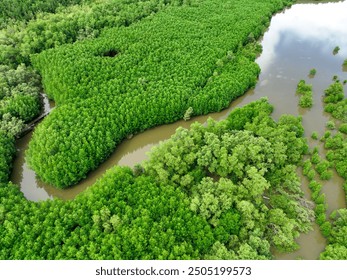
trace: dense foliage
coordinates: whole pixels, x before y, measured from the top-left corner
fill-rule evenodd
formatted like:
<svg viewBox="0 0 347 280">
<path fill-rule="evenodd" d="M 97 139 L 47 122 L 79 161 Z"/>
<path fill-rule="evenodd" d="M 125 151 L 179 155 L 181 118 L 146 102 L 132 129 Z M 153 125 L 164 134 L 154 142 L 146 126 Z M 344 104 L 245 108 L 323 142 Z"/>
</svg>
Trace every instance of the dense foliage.
<svg viewBox="0 0 347 280">
<path fill-rule="evenodd" d="M 339 131 L 342 133 L 347 134 L 347 121 L 346 123 L 342 123 L 339 128 Z"/>
<path fill-rule="evenodd" d="M 169 186 L 159 186 L 149 177 L 143 176 L 135 178 L 129 168 L 117 168 L 110 172 L 87 193 L 70 202 L 64 202 L 57 200 L 36 203 L 28 202 L 15 192 L 15 188 L 11 185 L 0 187 L 0 192 L 6 192 L 6 196 L 2 196 L 2 222 L 0 219 L 0 230 L 2 237 L 0 243 L 0 259 L 188 259 L 192 258 L 197 259 L 211 246 L 213 239 L 213 231 L 203 219 L 189 211 L 189 199 L 179 190 Z"/>
<path fill-rule="evenodd" d="M 31 120 L 39 111 L 39 102 L 40 80 L 37 74 L 24 66 L 25 65 L 20 65 L 16 69 L 12 69 L 7 66 L 0 66 L 0 117 L 7 113 L 9 113 L 14 116 L 21 119 L 26 122 Z"/>
<path fill-rule="evenodd" d="M 332 178 L 333 174 L 331 170 L 329 169 L 333 166 L 332 165 L 329 161 L 323 159 L 319 156 L 318 149 L 315 149 L 312 154 L 311 159 L 311 163 L 315 165 L 315 169 L 319 175 L 321 180 L 328 180 Z"/>
<path fill-rule="evenodd" d="M 8 182 L 10 171 L 11 169 L 12 159 L 15 152 L 14 141 L 13 137 L 9 136 L 0 129 L 0 183 L 4 183 Z"/>
<path fill-rule="evenodd" d="M 329 135 L 325 140 L 325 147 L 330 150 L 327 154 L 328 160 L 332 162 L 340 176 L 347 180 L 347 141 L 346 137 L 341 132 L 345 131 L 344 128 L 346 126 L 347 118 L 347 98 L 344 98 L 343 85 L 339 82 L 333 82 L 325 91 L 325 96 L 324 101 L 326 104 L 325 111 L 331 113 L 333 117 L 341 121 L 342 123 L 340 127 L 342 131 L 333 135 Z"/>
<path fill-rule="evenodd" d="M 300 118 L 283 115 L 277 123 L 270 118 L 272 108 L 266 100 L 260 100 L 232 112 L 227 120 L 217 123 L 211 119 L 206 127 L 196 123 L 189 129 L 180 129 L 168 140 L 153 150 L 148 161 L 134 169 L 116 167 L 110 170 L 94 185 L 71 201 L 64 202 L 57 199 L 35 203 L 26 200 L 13 184 L 0 184 L 0 259 L 268 259 L 272 257 L 270 246 L 286 252 L 298 248 L 295 239 L 301 232 L 308 232 L 314 214 L 306 205 L 295 168 L 307 150 Z"/>
<path fill-rule="evenodd" d="M 342 133 L 346 133 L 347 111 L 347 100 L 344 96 L 343 87 L 340 82 L 336 81 L 325 90 L 325 95 L 324 102 L 326 103 L 325 107 L 325 111 L 329 112 L 335 118 L 341 122 L 338 132 L 334 134 L 326 133 L 326 137 L 323 138 L 325 148 L 328 150 L 326 157 L 335 168 L 339 175 L 345 179 L 347 179 L 347 137 Z M 329 243 L 325 250 L 321 255 L 321 259 L 347 259 L 347 244 L 346 240 L 347 228 L 346 209 L 339 209 L 331 215 L 332 221 L 331 231 L 328 239 Z M 347 200 L 347 184 L 345 181 L 344 188 Z"/>
<path fill-rule="evenodd" d="M 66 187 L 84 178 L 88 171 L 95 168 L 108 157 L 118 143 L 128 135 L 160 124 L 172 122 L 183 118 L 187 109 L 191 107 L 194 115 L 198 115 L 220 110 L 255 84 L 260 68 L 253 62 L 259 49 L 253 41 L 261 35 L 272 13 L 282 8 L 288 2 L 279 0 L 227 1 L 205 0 L 188 7 L 171 7 L 128 27 L 108 29 L 98 38 L 45 51 L 33 58 L 33 64 L 41 73 L 46 93 L 60 105 L 36 129 L 27 154 L 29 163 L 42 180 L 58 187 Z"/>
<path fill-rule="evenodd" d="M 332 227 L 327 217 L 327 212 L 328 204 L 327 204 L 325 195 L 322 191 L 322 184 L 318 183 L 315 179 L 311 179 L 309 184 L 309 188 L 312 190 L 311 196 L 315 204 L 314 213 L 315 211 L 315 220 L 318 225 L 323 236 L 328 237 L 330 236 Z"/>
<path fill-rule="evenodd" d="M 330 260 L 347 260 L 347 242 L 346 238 L 347 234 L 347 209 L 340 209 L 334 213 L 331 217 L 334 219 L 333 226 L 329 240 L 329 244 L 321 255 L 321 259 Z M 347 184 L 345 184 L 345 191 L 347 191 Z"/>
<path fill-rule="evenodd" d="M 185 129 L 179 129 L 172 138 L 154 149 L 150 156 L 150 160 L 144 164 L 144 170 L 159 181 L 182 188 L 191 196 L 191 210 L 203 217 L 213 226 L 218 225 L 223 213 L 233 206 L 241 215 L 241 225 L 239 234 L 237 238 L 239 245 L 226 244 L 222 245 L 218 241 L 215 258 L 225 254 L 231 258 L 244 247 L 252 247 L 251 240 L 255 238 L 265 239 L 269 244 L 263 243 L 263 249 L 273 245 L 279 250 L 290 251 L 298 248 L 294 240 L 300 232 L 309 230 L 310 211 L 302 206 L 303 201 L 299 181 L 296 174 L 296 166 L 306 151 L 307 147 L 304 139 L 300 138 L 303 134 L 303 129 L 300 123 L 300 119 L 288 116 L 282 116 L 277 124 L 269 116 L 271 109 L 267 102 L 263 100 L 232 112 L 226 121 L 219 124 L 211 120 L 207 128 L 195 123 L 189 131 Z M 252 216 L 258 220 L 250 222 L 244 215 Z"/>
<path fill-rule="evenodd" d="M 0 3 L 0 22 L 5 23 L 11 20 L 15 20 L 22 19 L 28 20 L 35 17 L 38 12 L 54 12 L 58 7 L 65 6 L 82 3 L 87 1 L 85 0 L 2 0 Z"/>
<path fill-rule="evenodd" d="M 297 88 L 297 93 L 300 95 L 299 106 L 303 108 L 308 108 L 312 107 L 313 103 L 313 98 L 312 85 L 310 84 L 305 84 L 307 83 L 303 80 L 302 80 L 298 83 Z"/>
<path fill-rule="evenodd" d="M 329 87 L 324 91 L 325 95 L 324 102 L 327 103 L 331 103 L 335 104 L 342 100 L 343 100 L 344 96 L 343 91 L 343 85 L 338 81 L 336 81 L 329 85 Z"/>
<path fill-rule="evenodd" d="M 43 50 L 55 47 L 60 45 L 98 36 L 104 27 L 127 26 L 159 11 L 170 5 L 183 5 L 188 1 L 174 0 L 147 0 L 143 1 L 135 0 L 100 0 L 98 1 L 75 1 L 85 3 L 80 5 L 75 5 L 60 9 L 54 13 L 37 13 L 35 19 L 28 21 L 16 21 L 9 23 L 0 32 L 0 63 L 10 65 L 17 65 L 20 63 L 30 64 L 29 55 L 40 52 Z M 200 0 L 191 0 L 192 3 Z"/>
<path fill-rule="evenodd" d="M 333 175 L 332 171 L 329 168 L 333 165 L 320 157 L 318 147 L 315 147 L 312 152 L 310 159 L 305 160 L 302 167 L 303 171 L 303 175 L 307 177 L 309 181 L 309 187 L 311 191 L 311 197 L 315 204 L 314 210 L 315 216 L 315 220 L 319 227 L 321 232 L 325 237 L 329 237 L 331 233 L 331 224 L 327 217 L 327 212 L 328 206 L 325 195 L 322 191 L 322 184 L 317 181 L 319 177 L 322 180 L 329 180 Z"/>
<path fill-rule="evenodd" d="M 12 69 L 9 67 L 4 65 L 0 65 L 0 129 L 11 136 L 15 136 L 19 134 L 24 126 L 24 124 L 37 116 L 40 112 L 41 107 L 40 92 L 40 78 L 35 72 L 20 64 L 16 69 Z"/>
<path fill-rule="evenodd" d="M 170 4 L 182 5 L 184 1 L 169 1 L 151 0 L 147 1 L 129 0 L 102 0 L 98 1 L 76 0 L 52 1 L 29 0 L 23 1 L 0 1 L 0 59 L 0 130 L 2 135 L 6 134 L 7 142 L 1 135 L 2 149 L 6 149 L 8 145 L 13 145 L 13 136 L 18 136 L 25 127 L 26 123 L 32 120 L 40 113 L 42 106 L 40 98 L 41 87 L 39 76 L 29 67 L 22 63 L 30 64 L 29 59 L 30 55 L 55 46 L 91 37 L 97 36 L 102 28 L 106 26 L 115 26 L 128 25 L 160 10 Z M 4 157 L 5 161 L 1 160 L 1 179 L 8 177 L 2 174 L 8 170 L 8 153 L 2 150 L 0 158 Z"/>
</svg>

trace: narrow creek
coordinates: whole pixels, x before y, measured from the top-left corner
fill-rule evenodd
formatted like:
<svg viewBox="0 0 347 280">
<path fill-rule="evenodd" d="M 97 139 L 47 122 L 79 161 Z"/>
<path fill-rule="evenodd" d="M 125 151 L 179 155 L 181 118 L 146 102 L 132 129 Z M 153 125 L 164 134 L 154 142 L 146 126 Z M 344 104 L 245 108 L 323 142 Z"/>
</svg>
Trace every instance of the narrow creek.
<svg viewBox="0 0 347 280">
<path fill-rule="evenodd" d="M 342 81 L 347 79 L 347 69 L 341 66 L 343 62 L 347 57 L 347 30 L 345 26 L 347 19 L 347 1 L 341 1 L 332 3 L 308 4 L 309 1 L 299 1 L 303 4 L 296 4 L 273 17 L 269 28 L 262 39 L 263 52 L 257 61 L 262 70 L 257 86 L 230 104 L 229 108 L 217 113 L 192 118 L 189 122 L 179 121 L 172 124 L 159 126 L 136 135 L 131 139 L 122 142 L 108 160 L 103 163 L 100 167 L 89 174 L 87 178 L 76 185 L 66 190 L 60 190 L 43 183 L 36 177 L 35 172 L 29 169 L 26 163 L 24 154 L 32 133 L 26 135 L 17 141 L 17 155 L 14 165 L 11 180 L 20 186 L 22 191 L 27 199 L 37 201 L 56 197 L 66 200 L 71 199 L 88 187 L 104 174 L 106 170 L 117 164 L 132 166 L 148 157 L 146 153 L 155 145 L 171 136 L 179 126 L 188 127 L 195 121 L 203 123 L 210 117 L 219 120 L 226 118 L 231 110 L 237 107 L 243 106 L 266 95 L 275 108 L 273 116 L 276 120 L 282 114 L 302 115 L 306 136 L 310 137 L 313 131 L 317 131 L 320 136 L 324 133 L 326 122 L 331 118 L 323 111 L 322 94 L 332 81 L 332 76 L 337 75 Z M 288 255 L 274 252 L 276 259 L 317 259 L 327 243 L 320 233 L 318 227 L 314 224 L 314 230 L 300 236 L 297 242 L 301 245 L 301 249 Z M 324 182 L 324 190 L 329 206 L 328 213 L 336 209 L 346 207 L 345 195 L 342 188 L 342 179 L 335 174 L 329 182 Z M 297 84 L 301 79 L 305 79 L 307 83 L 313 84 L 314 106 L 310 109 L 304 110 L 298 107 L 298 97 L 295 93 Z M 310 193 L 306 179 L 300 175 L 302 179 L 302 187 L 306 197 L 310 198 Z M 316 68 L 317 72 L 313 78 L 308 76 L 311 68 Z M 320 144 L 316 141 L 309 140 L 310 147 Z M 332 50 L 339 45 L 340 51 L 334 55 Z M 50 110 L 47 101 L 45 110 Z"/>
</svg>

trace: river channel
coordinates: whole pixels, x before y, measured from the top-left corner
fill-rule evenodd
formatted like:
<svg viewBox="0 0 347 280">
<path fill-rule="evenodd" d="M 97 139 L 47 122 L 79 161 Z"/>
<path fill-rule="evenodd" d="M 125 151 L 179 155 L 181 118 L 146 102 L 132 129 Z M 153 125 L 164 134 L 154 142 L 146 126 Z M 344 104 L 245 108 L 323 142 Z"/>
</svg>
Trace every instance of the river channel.
<svg viewBox="0 0 347 280">
<path fill-rule="evenodd" d="M 322 96 L 325 89 L 331 84 L 333 75 L 337 75 L 341 81 L 347 80 L 347 69 L 341 66 L 343 62 L 347 57 L 347 1 L 313 4 L 308 1 L 300 1 L 291 7 L 275 15 L 272 19 L 268 30 L 261 40 L 263 51 L 257 62 L 262 70 L 256 87 L 230 104 L 228 108 L 220 112 L 193 118 L 189 121 L 179 121 L 172 124 L 159 126 L 144 132 L 122 142 L 108 160 L 103 163 L 99 168 L 91 172 L 85 180 L 66 190 L 59 190 L 42 182 L 36 177 L 35 172 L 29 169 L 25 160 L 25 151 L 31 138 L 31 132 L 17 141 L 17 156 L 15 160 L 11 180 L 19 185 L 26 198 L 35 201 L 50 199 L 56 197 L 66 200 L 71 199 L 91 185 L 104 174 L 106 170 L 118 164 L 132 166 L 147 158 L 147 154 L 153 146 L 170 137 L 178 127 L 182 126 L 187 128 L 195 121 L 203 123 L 210 117 L 219 120 L 226 118 L 232 109 L 245 105 L 266 95 L 270 103 L 274 105 L 273 117 L 276 119 L 283 114 L 302 115 L 306 136 L 310 136 L 314 130 L 320 135 L 324 134 L 326 122 L 331 118 L 323 110 Z M 302 248 L 291 254 L 282 254 L 274 252 L 277 259 L 317 259 L 327 243 L 314 224 L 314 230 L 301 236 L 298 241 Z M 324 190 L 329 205 L 328 214 L 337 208 L 346 208 L 345 195 L 342 188 L 343 180 L 335 174 L 330 182 L 323 182 Z M 297 84 L 302 79 L 313 85 L 313 94 L 314 104 L 311 109 L 302 109 L 298 107 L 298 97 L 295 93 Z M 302 177 L 302 187 L 308 199 L 310 195 L 306 180 Z M 311 68 L 316 68 L 317 72 L 314 77 L 308 76 Z M 320 144 L 316 141 L 309 140 L 310 147 Z M 341 50 L 335 55 L 332 51 L 337 45 Z M 50 110 L 47 101 L 45 110 Z"/>
</svg>

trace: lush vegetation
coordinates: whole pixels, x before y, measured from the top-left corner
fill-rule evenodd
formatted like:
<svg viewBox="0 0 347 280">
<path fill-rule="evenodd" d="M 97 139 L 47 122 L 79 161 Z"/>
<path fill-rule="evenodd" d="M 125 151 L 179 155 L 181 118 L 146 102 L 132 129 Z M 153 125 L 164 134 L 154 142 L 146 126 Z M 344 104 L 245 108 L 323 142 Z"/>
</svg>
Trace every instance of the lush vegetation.
<svg viewBox="0 0 347 280">
<path fill-rule="evenodd" d="M 303 80 L 302 80 L 298 83 L 297 87 L 297 91 L 296 91 L 300 96 L 299 102 L 299 106 L 303 108 L 308 108 L 312 107 L 313 103 L 313 98 L 312 85 L 310 84 L 305 84 L 307 83 Z"/>
<path fill-rule="evenodd" d="M 268 217 L 270 222 L 264 232 L 264 225 L 254 223 L 250 224 L 240 217 L 245 223 L 241 224 L 240 234 L 238 238 L 241 241 L 256 237 L 265 238 L 279 250 L 290 251 L 298 248 L 294 241 L 300 230 L 308 230 L 312 214 L 310 210 L 301 205 L 305 205 L 296 172 L 296 166 L 301 160 L 302 156 L 307 150 L 307 146 L 302 136 L 303 130 L 299 119 L 289 116 L 282 116 L 277 124 L 267 115 L 271 112 L 271 108 L 264 100 L 232 112 L 226 121 L 219 124 L 210 120 L 208 127 L 204 128 L 200 125 L 193 125 L 190 131 L 183 129 L 178 130 L 172 138 L 153 150 L 149 161 L 144 164 L 144 171 L 154 177 L 168 184 L 183 188 L 192 198 L 191 209 L 208 220 L 211 225 L 218 224 L 218 218 L 223 212 L 223 208 L 235 201 L 237 210 L 243 213 L 244 203 L 257 211 L 249 215 Z M 290 219 L 299 214 L 297 222 L 287 220 L 285 229 L 271 223 L 281 220 L 286 216 Z M 253 236 L 254 231 L 258 233 Z"/>
<path fill-rule="evenodd" d="M 325 95 L 324 102 L 326 103 L 325 107 L 325 111 L 331 113 L 333 117 L 342 122 L 339 128 L 339 132 L 334 134 L 326 133 L 326 137 L 323 138 L 325 147 L 328 151 L 326 155 L 327 159 L 335 168 L 339 175 L 347 180 L 347 137 L 342 133 L 346 133 L 347 111 L 347 99 L 344 98 L 343 87 L 340 82 L 336 81 L 329 86 L 325 91 Z M 347 228 L 346 209 L 339 209 L 331 215 L 332 225 L 330 233 L 328 237 L 329 243 L 325 250 L 321 255 L 321 259 L 347 259 L 347 244 L 346 240 Z M 346 181 L 343 187 L 347 195 L 347 184 Z"/>
<path fill-rule="evenodd" d="M 87 0 L 2 0 L 0 3 L 0 22 L 3 24 L 9 22 L 7 21 L 22 19 L 29 20 L 35 17 L 38 12 L 55 12 L 58 7 L 71 5 L 89 1 Z"/>
<path fill-rule="evenodd" d="M 59 187 L 66 187 L 78 181 L 107 157 L 124 137 L 156 125 L 180 119 L 189 120 L 192 116 L 220 110 L 254 84 L 260 71 L 254 60 L 261 49 L 255 42 L 267 25 L 271 14 L 286 5 L 289 1 L 272 0 L 264 1 L 170 0 L 28 1 L 4 1 L 0 4 L 0 19 L 3 23 L 0 34 L 0 151 L 0 259 L 272 259 L 272 249 L 288 252 L 298 248 L 295 239 L 303 232 L 308 232 L 314 219 L 329 242 L 321 259 L 347 259 L 347 210 L 342 208 L 327 216 L 328 206 L 319 180 L 329 180 L 333 175 L 332 168 L 336 169 L 339 175 L 347 180 L 347 106 L 342 84 L 335 75 L 334 81 L 324 93 L 325 110 L 335 118 L 326 123 L 328 130 L 321 139 L 327 151 L 326 159 L 321 157 L 317 146 L 303 162 L 308 150 L 300 118 L 282 116 L 276 123 L 270 116 L 273 108 L 263 99 L 233 111 L 225 121 L 217 122 L 209 119 L 207 127 L 196 123 L 188 129 L 179 128 L 171 138 L 153 149 L 148 160 L 132 169 L 116 167 L 106 173 L 95 185 L 72 201 L 64 202 L 57 199 L 38 203 L 27 201 L 17 187 L 8 181 L 15 149 L 14 138 L 40 111 L 40 78 L 30 66 L 30 58 L 43 77 L 44 86 L 51 98 L 57 100 L 58 108 L 37 129 L 28 154 L 30 164 L 43 179 Z M 297 88 L 302 108 L 312 107 L 312 86 L 301 80 Z M 302 165 L 315 205 L 304 199 L 296 169 Z M 318 140 L 318 132 L 313 132 L 312 139 Z M 316 70 L 311 68 L 309 76 L 314 77 Z M 74 45 L 63 45 L 84 39 Z M 9 7 L 5 13 L 1 7 Z"/>
<path fill-rule="evenodd" d="M 333 117 L 340 120 L 344 122 L 347 122 L 347 99 L 344 98 L 343 87 L 343 85 L 339 82 L 337 81 L 333 83 L 325 90 L 325 95 L 324 102 L 326 103 L 325 110 L 327 112 L 331 113 Z"/>
<path fill-rule="evenodd" d="M 127 26 L 159 11 L 170 5 L 183 5 L 188 1 L 174 0 L 147 0 L 143 1 L 133 0 L 101 0 L 97 1 L 69 1 L 82 4 L 65 7 L 67 8 L 62 7 L 54 13 L 41 12 L 36 14 L 35 18 L 28 21 L 24 20 L 18 20 L 9 22 L 0 32 L 0 63 L 13 66 L 23 63 L 30 64 L 30 55 L 51 48 L 67 43 L 72 43 L 78 40 L 97 37 L 104 27 Z M 193 0 L 189 2 L 194 3 L 199 0 Z M 50 1 L 56 3 L 63 1 Z M 19 1 L 24 4 L 26 1 Z M 17 15 L 16 19 L 21 18 Z"/>
<path fill-rule="evenodd" d="M 195 122 L 189 130 L 180 128 L 170 139 L 153 149 L 148 161 L 133 169 L 116 167 L 110 170 L 93 186 L 73 200 L 65 202 L 57 199 L 36 203 L 27 201 L 16 187 L 10 183 L 0 185 L 0 259 L 267 259 L 272 258 L 270 247 L 283 251 L 290 251 L 299 248 L 294 239 L 302 232 L 307 232 L 311 226 L 313 212 L 304 199 L 296 169 L 307 149 L 300 118 L 283 116 L 276 122 L 270 118 L 272 107 L 264 99 L 233 111 L 226 120 L 218 123 L 210 119 L 207 128 Z"/>
<path fill-rule="evenodd" d="M 339 128 L 339 131 L 342 133 L 347 134 L 347 123 L 342 123 Z"/>
<path fill-rule="evenodd" d="M 33 119 L 40 111 L 40 101 L 39 97 L 40 87 L 40 80 L 36 73 L 22 65 L 19 65 L 16 69 L 12 69 L 4 65 L 0 65 L 0 183 L 7 183 L 11 169 L 12 161 L 15 151 L 14 145 L 15 139 L 22 131 L 25 126 L 25 123 Z"/>
<path fill-rule="evenodd" d="M 55 46 L 97 36 L 103 27 L 128 25 L 165 8 L 168 4 L 183 5 L 183 1 L 159 1 L 154 0 L 148 1 L 112 0 L 88 1 L 81 0 L 57 1 L 35 1 L 31 0 L 21 1 L 1 1 L 0 6 L 0 62 L 0 115 L 1 149 L 1 181 L 8 176 L 9 165 L 11 161 L 12 147 L 14 143 L 14 138 L 20 135 L 27 123 L 34 119 L 41 111 L 42 105 L 40 94 L 42 90 L 40 78 L 30 65 L 29 56 Z"/>
<path fill-rule="evenodd" d="M 329 135 L 325 140 L 325 147 L 331 150 L 327 154 L 328 159 L 335 164 L 335 167 L 340 176 L 347 179 L 347 164 L 346 160 L 347 152 L 347 142 L 346 137 L 342 134 L 345 130 L 347 119 L 347 100 L 344 96 L 343 89 L 343 85 L 339 82 L 333 82 L 325 91 L 325 96 L 324 101 L 326 104 L 325 111 L 331 113 L 333 117 L 341 121 L 341 132 L 334 135 Z"/>
<path fill-rule="evenodd" d="M 345 179 L 347 179 L 347 164 L 346 160 L 347 150 L 347 144 L 346 137 L 342 135 L 344 134 L 338 133 L 337 134 L 327 139 L 325 143 L 325 147 L 331 150 L 327 153 L 327 158 L 330 162 L 334 163 L 336 169 L 340 176 L 344 178 Z"/>
<path fill-rule="evenodd" d="M 56 199 L 38 203 L 27 201 L 17 187 L 8 181 L 14 152 L 14 138 L 26 123 L 33 119 L 40 111 L 40 79 L 30 67 L 29 55 L 60 45 L 82 39 L 89 39 L 74 45 L 66 45 L 33 57 L 33 64 L 40 72 L 49 95 L 57 101 L 58 107 L 36 132 L 28 154 L 29 160 L 43 179 L 63 187 L 78 181 L 103 160 L 125 136 L 155 125 L 220 110 L 255 84 L 260 69 L 253 61 L 261 49 L 254 41 L 262 34 L 272 13 L 284 7 L 289 2 L 280 0 L 258 1 L 141 1 L 105 0 L 92 3 L 88 1 L 24 1 L 1 15 L 7 22 L 7 28 L 1 31 L 0 80 L 0 121 L 0 259 L 272 259 L 271 247 L 283 252 L 297 250 L 296 237 L 310 229 L 314 214 L 308 202 L 304 200 L 295 168 L 308 150 L 300 118 L 283 115 L 277 123 L 270 118 L 272 108 L 265 99 L 231 112 L 227 120 L 219 123 L 210 120 L 207 127 L 195 123 L 190 130 L 179 129 L 172 138 L 154 149 L 148 161 L 132 169 L 115 167 L 86 192 L 67 202 Z M 165 12 L 143 19 L 171 4 Z M 119 26 L 99 33 L 103 27 Z M 14 14 L 20 21 L 10 19 Z M 4 7 L 11 2 L 3 1 Z"/>
<path fill-rule="evenodd" d="M 325 160 L 320 157 L 318 147 L 315 147 L 311 153 L 311 157 L 303 162 L 302 168 L 304 177 L 305 175 L 309 182 L 308 186 L 311 191 L 311 197 L 315 205 L 314 208 L 315 217 L 315 221 L 319 227 L 321 232 L 324 237 L 330 237 L 332 225 L 327 217 L 327 212 L 328 206 L 325 195 L 322 191 L 323 185 L 317 181 L 319 177 L 322 180 L 330 180 L 333 175 L 331 169 L 332 164 Z"/>
<path fill-rule="evenodd" d="M 12 137 L 8 135 L 1 130 L 0 131 L 0 183 L 4 183 L 8 182 L 9 176 L 11 169 L 12 159 L 15 152 L 14 142 Z"/>
<path fill-rule="evenodd" d="M 5 131 L 9 134 L 13 136 L 17 135 L 21 130 L 25 122 L 30 121 L 40 113 L 41 106 L 40 95 L 40 79 L 36 73 L 23 65 L 19 65 L 16 69 L 12 69 L 9 67 L 4 65 L 0 65 L 0 129 Z"/>
<path fill-rule="evenodd" d="M 95 168 L 108 157 L 118 143 L 127 136 L 159 124 L 168 123 L 183 118 L 187 109 L 192 108 L 194 116 L 220 110 L 228 105 L 230 101 L 241 95 L 250 87 L 254 86 L 259 72 L 259 67 L 253 62 L 260 48 L 252 42 L 261 35 L 268 23 L 272 13 L 282 8 L 287 2 L 278 0 L 264 1 L 225 1 L 207 0 L 188 7 L 171 7 L 128 27 L 113 28 L 104 31 L 100 37 L 71 45 L 67 45 L 47 51 L 33 57 L 33 64 L 41 73 L 45 89 L 50 97 L 56 100 L 58 107 L 36 129 L 27 154 L 29 163 L 42 180 L 58 187 L 66 187 L 84 178 L 89 171 Z"/>
<path fill-rule="evenodd" d="M 321 259 L 330 260 L 339 260 L 337 259 L 346 260 L 347 258 L 347 244 L 346 240 L 347 228 L 347 209 L 340 209 L 332 214 L 333 221 L 333 225 L 331 233 L 329 240 L 330 244 L 326 247 L 325 251 L 321 255 Z M 347 191 L 347 184 L 344 185 L 345 191 Z"/>
<path fill-rule="evenodd" d="M 328 206 L 326 202 L 325 194 L 321 192 L 322 186 L 323 185 L 319 183 L 315 180 L 311 178 L 309 185 L 309 187 L 312 193 L 311 196 L 315 204 L 314 212 L 315 214 L 315 220 L 319 227 L 323 236 L 328 237 L 330 236 L 332 227 L 331 224 L 328 219 L 326 214 Z"/>
</svg>

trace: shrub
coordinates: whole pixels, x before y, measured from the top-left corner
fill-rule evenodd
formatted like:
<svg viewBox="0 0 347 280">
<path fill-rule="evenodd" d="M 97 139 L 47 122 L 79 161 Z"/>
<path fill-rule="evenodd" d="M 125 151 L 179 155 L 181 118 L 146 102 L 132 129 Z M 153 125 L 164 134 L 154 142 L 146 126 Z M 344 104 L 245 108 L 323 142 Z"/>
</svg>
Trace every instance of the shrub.
<svg viewBox="0 0 347 280">
<path fill-rule="evenodd" d="M 193 113 L 193 108 L 191 107 L 189 107 L 186 111 L 184 115 L 183 119 L 186 121 L 190 119 Z"/>
<path fill-rule="evenodd" d="M 324 102 L 327 103 L 336 103 L 340 101 L 344 98 L 343 89 L 343 85 L 339 82 L 334 82 L 324 91 L 325 93 Z"/>
<path fill-rule="evenodd" d="M 306 95 L 301 96 L 299 102 L 300 107 L 305 108 L 311 108 L 313 104 L 313 100 L 311 95 L 306 94 Z"/>
<path fill-rule="evenodd" d="M 326 123 L 326 127 L 331 130 L 334 130 L 336 127 L 334 122 L 333 121 L 329 121 Z"/>
<path fill-rule="evenodd" d="M 312 139 L 317 140 L 318 138 L 318 132 L 314 131 L 311 136 Z"/>
<path fill-rule="evenodd" d="M 311 76 L 315 76 L 317 72 L 316 69 L 315 70 L 314 68 L 310 70 L 309 75 Z"/>
<path fill-rule="evenodd" d="M 331 132 L 329 131 L 325 131 L 324 135 L 321 137 L 320 141 L 324 142 L 325 141 L 329 138 L 331 137 Z"/>
<path fill-rule="evenodd" d="M 326 149 L 332 149 L 334 150 L 339 149 L 343 147 L 344 139 L 344 137 L 342 133 L 338 132 L 337 134 L 332 137 L 328 138 L 325 143 L 325 145 L 324 145 Z"/>
<path fill-rule="evenodd" d="M 333 174 L 334 173 L 330 170 L 326 170 L 328 171 L 323 171 L 320 175 L 321 180 L 330 180 L 332 178 Z"/>
<path fill-rule="evenodd" d="M 331 233 L 331 229 L 332 227 L 330 222 L 326 221 L 320 225 L 320 229 L 324 237 L 329 237 Z"/>
<path fill-rule="evenodd" d="M 319 156 L 318 152 L 314 152 L 311 157 L 311 160 L 312 164 L 318 164 L 321 160 L 320 156 Z"/>
<path fill-rule="evenodd" d="M 312 164 L 309 160 L 305 160 L 303 164 L 303 174 L 306 175 L 307 175 L 312 168 Z"/>
<path fill-rule="evenodd" d="M 344 123 L 340 125 L 339 130 L 341 133 L 347 134 L 347 123 Z"/>
<path fill-rule="evenodd" d="M 323 186 L 316 181 L 312 180 L 311 180 L 309 184 L 309 188 L 310 188 L 312 192 L 320 193 L 322 187 Z"/>
<path fill-rule="evenodd" d="M 316 221 L 319 226 L 323 224 L 325 221 L 326 223 L 326 215 L 325 213 L 321 213 L 317 215 L 316 220 Z"/>
<path fill-rule="evenodd" d="M 303 108 L 308 108 L 312 107 L 313 103 L 312 90 L 312 85 L 308 84 L 303 80 L 302 80 L 298 83 L 297 88 L 297 93 L 301 96 L 299 100 L 299 106 Z"/>
<path fill-rule="evenodd" d="M 333 54 L 335 55 L 339 52 L 340 48 L 341 47 L 337 46 L 333 49 Z"/>
<path fill-rule="evenodd" d="M 328 171 L 328 167 L 329 168 L 331 167 L 331 163 L 330 162 L 326 160 L 323 160 L 317 164 L 315 170 L 316 168 L 316 170 L 320 175 L 324 172 Z"/>
<path fill-rule="evenodd" d="M 316 174 L 314 170 L 313 169 L 309 170 L 309 172 L 307 173 L 307 177 L 309 181 L 313 180 Z"/>
</svg>

